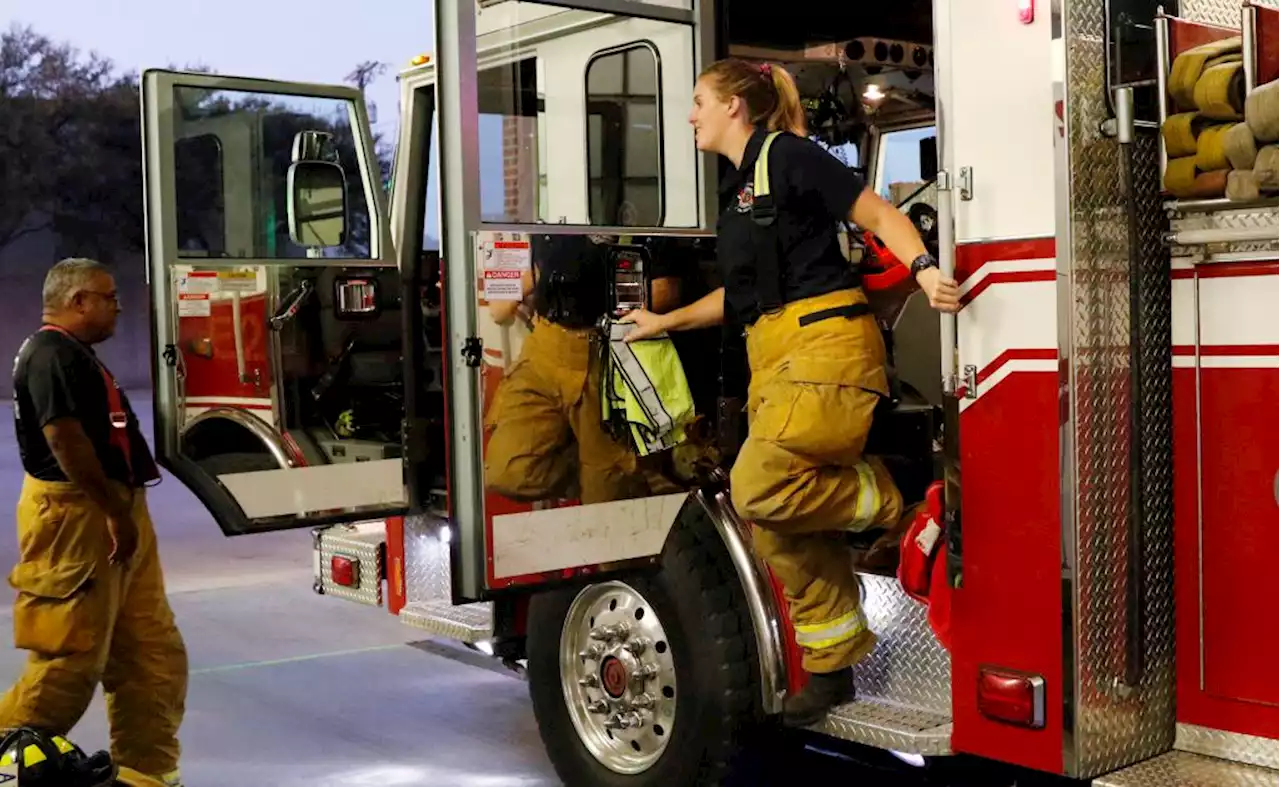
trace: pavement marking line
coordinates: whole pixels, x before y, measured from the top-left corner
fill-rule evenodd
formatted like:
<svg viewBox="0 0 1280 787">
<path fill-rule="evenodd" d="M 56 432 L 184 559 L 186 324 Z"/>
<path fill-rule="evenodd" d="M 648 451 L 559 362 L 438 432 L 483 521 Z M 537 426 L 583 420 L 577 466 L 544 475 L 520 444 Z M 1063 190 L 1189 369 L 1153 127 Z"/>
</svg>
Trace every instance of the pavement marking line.
<svg viewBox="0 0 1280 787">
<path fill-rule="evenodd" d="M 260 667 L 275 666 L 310 661 L 333 657 L 390 651 L 396 649 L 409 647 L 409 642 L 336 651 L 332 651 L 282 658 L 229 664 L 188 670 L 190 676 L 221 673 Z"/>
</svg>

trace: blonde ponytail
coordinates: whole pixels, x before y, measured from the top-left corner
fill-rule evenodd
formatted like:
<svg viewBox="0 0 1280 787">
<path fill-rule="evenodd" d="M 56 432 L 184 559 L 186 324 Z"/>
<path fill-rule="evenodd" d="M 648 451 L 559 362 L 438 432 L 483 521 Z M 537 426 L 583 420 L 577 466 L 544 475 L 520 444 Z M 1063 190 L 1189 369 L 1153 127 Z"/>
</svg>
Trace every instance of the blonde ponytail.
<svg viewBox="0 0 1280 787">
<path fill-rule="evenodd" d="M 755 63 L 738 58 L 728 58 L 714 63 L 703 72 L 701 77 L 708 80 L 721 100 L 725 101 L 736 95 L 746 103 L 748 120 L 753 126 L 764 125 L 769 131 L 786 131 L 802 137 L 807 136 L 807 123 L 794 77 L 782 66 L 765 63 Z"/>
<path fill-rule="evenodd" d="M 770 67 L 772 84 L 776 95 L 776 103 L 767 120 L 767 126 L 770 131 L 786 131 L 801 137 L 808 137 L 807 124 L 804 110 L 801 104 L 798 88 L 792 75 L 785 68 L 775 65 Z"/>
</svg>

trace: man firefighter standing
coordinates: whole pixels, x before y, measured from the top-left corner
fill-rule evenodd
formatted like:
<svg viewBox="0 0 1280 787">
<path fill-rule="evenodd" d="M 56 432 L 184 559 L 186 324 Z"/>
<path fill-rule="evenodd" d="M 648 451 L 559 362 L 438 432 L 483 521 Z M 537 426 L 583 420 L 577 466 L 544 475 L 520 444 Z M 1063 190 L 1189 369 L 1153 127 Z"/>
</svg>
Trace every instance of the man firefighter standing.
<svg viewBox="0 0 1280 787">
<path fill-rule="evenodd" d="M 43 286 L 43 327 L 23 342 L 14 365 L 14 418 L 25 478 L 16 511 L 20 558 L 8 579 L 18 592 L 13 611 L 15 645 L 30 652 L 23 676 L 0 700 L 0 729 L 27 727 L 52 735 L 66 735 L 85 712 L 100 681 L 104 687 L 111 730 L 111 755 L 117 764 L 172 787 L 180 785 L 178 730 L 183 717 L 188 676 L 187 654 L 166 596 L 155 535 L 142 488 L 160 477 L 127 399 L 91 346 L 112 337 L 120 309 L 113 277 L 105 266 L 91 260 L 67 259 L 50 269 Z"/>
<path fill-rule="evenodd" d="M 858 581 L 847 549 L 829 532 L 896 527 L 909 512 L 885 464 L 863 453 L 877 403 L 888 394 L 886 348 L 857 275 L 839 247 L 838 226 L 845 218 L 879 236 L 895 255 L 906 262 L 934 309 L 959 310 L 956 282 L 943 277 L 909 219 L 867 187 L 862 178 L 809 139 L 795 83 L 784 69 L 730 58 L 713 64 L 698 78 L 690 119 L 699 149 L 725 155 L 735 166 L 723 183 L 725 201 L 717 227 L 717 249 L 725 286 L 692 304 L 663 315 L 639 310 L 622 319 L 637 323 L 628 340 L 722 323 L 727 317 L 746 326 L 750 381 L 748 400 L 749 433 L 731 472 L 732 503 L 753 524 L 754 544 L 784 586 L 809 679 L 804 690 L 785 701 L 784 722 L 804 727 L 820 721 L 831 707 L 853 699 L 852 666 L 870 652 L 876 640 L 862 612 Z"/>
</svg>

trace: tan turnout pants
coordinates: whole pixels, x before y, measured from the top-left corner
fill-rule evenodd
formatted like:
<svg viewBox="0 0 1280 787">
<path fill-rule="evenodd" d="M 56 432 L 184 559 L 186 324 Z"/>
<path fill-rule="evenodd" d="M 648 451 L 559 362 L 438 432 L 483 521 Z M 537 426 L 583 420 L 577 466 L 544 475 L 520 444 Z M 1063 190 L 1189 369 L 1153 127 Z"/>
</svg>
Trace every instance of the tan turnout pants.
<svg viewBox="0 0 1280 787">
<path fill-rule="evenodd" d="M 485 480 L 488 489 L 516 501 L 527 502 L 566 496 L 577 486 L 583 504 L 629 499 L 649 495 L 649 486 L 638 465 L 637 456 L 615 440 L 603 429 L 600 396 L 600 365 L 595 357 L 600 347 L 591 341 L 591 330 L 570 330 L 538 317 L 522 349 L 521 355 L 500 384 L 485 419 L 490 435 L 485 454 Z"/>
<path fill-rule="evenodd" d="M 835 307 L 867 302 L 862 291 L 854 288 L 790 303 L 780 312 L 762 317 L 748 330 L 747 347 L 752 375 L 748 398 L 749 434 L 731 472 L 732 500 L 738 512 L 754 524 L 754 545 L 783 585 L 808 673 L 831 672 L 856 663 L 874 647 L 876 637 L 867 626 L 850 552 L 837 531 L 893 527 L 903 514 L 903 500 L 885 466 L 863 453 L 879 394 L 887 393 L 884 341 L 872 316 L 830 317 L 802 327 L 799 318 Z"/>
<path fill-rule="evenodd" d="M 138 549 L 128 566 L 112 565 L 108 559 L 112 546 L 105 517 L 74 484 L 39 481 L 27 476 L 16 510 L 20 557 L 8 580 L 18 592 L 13 611 L 15 646 L 30 652 L 24 673 L 0 700 L 0 728 L 27 726 L 66 736 L 88 707 L 100 681 L 104 688 L 110 725 L 112 758 L 122 767 L 160 779 L 178 770 L 180 747 L 177 734 L 184 715 L 188 678 L 187 653 L 166 596 L 154 529 L 142 489 L 133 492 L 133 517 L 138 529 Z M 121 496 L 132 494 L 124 485 L 114 485 Z"/>
</svg>

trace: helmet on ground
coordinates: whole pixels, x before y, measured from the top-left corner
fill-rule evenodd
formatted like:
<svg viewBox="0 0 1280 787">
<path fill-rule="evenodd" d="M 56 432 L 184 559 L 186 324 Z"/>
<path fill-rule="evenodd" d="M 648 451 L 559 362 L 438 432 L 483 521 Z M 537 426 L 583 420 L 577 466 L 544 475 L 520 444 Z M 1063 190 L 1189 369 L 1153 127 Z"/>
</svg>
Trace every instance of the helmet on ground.
<svg viewBox="0 0 1280 787">
<path fill-rule="evenodd" d="M 107 752 L 101 751 L 91 756 L 62 736 L 48 734 L 32 728 L 20 728 L 6 732 L 0 742 L 0 786 L 11 781 L 22 787 L 109 787 L 115 784 L 118 770 Z"/>
</svg>

